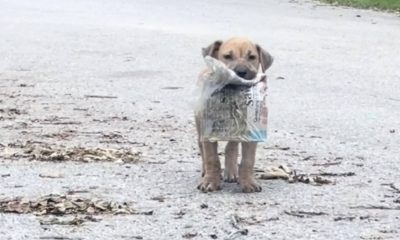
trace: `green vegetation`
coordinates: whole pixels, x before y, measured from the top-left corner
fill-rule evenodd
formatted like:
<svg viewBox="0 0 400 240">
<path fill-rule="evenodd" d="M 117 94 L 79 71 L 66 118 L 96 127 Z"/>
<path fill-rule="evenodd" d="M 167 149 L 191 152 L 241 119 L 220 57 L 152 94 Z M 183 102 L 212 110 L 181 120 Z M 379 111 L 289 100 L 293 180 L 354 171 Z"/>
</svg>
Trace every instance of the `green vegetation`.
<svg viewBox="0 0 400 240">
<path fill-rule="evenodd" d="M 349 6 L 363 8 L 371 8 L 384 10 L 395 11 L 400 12 L 400 0 L 322 0 L 320 1 L 335 4 Z"/>
</svg>

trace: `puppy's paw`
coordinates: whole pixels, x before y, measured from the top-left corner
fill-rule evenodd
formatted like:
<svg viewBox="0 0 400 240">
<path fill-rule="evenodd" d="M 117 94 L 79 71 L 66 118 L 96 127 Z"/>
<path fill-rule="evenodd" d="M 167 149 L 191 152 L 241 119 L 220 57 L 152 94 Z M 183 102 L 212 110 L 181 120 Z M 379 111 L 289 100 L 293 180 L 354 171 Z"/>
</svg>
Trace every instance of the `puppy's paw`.
<svg viewBox="0 0 400 240">
<path fill-rule="evenodd" d="M 234 171 L 227 169 L 225 169 L 224 172 L 224 181 L 227 182 L 231 183 L 236 182 L 237 182 L 238 178 L 238 175 L 237 170 L 232 170 Z"/>
<path fill-rule="evenodd" d="M 262 188 L 254 179 L 240 179 L 239 182 L 239 184 L 243 192 L 246 193 L 261 192 Z"/>
<path fill-rule="evenodd" d="M 197 188 L 203 192 L 212 192 L 217 191 L 221 189 L 221 183 L 220 176 L 216 177 L 209 177 L 205 176 L 202 181 L 198 186 Z"/>
</svg>

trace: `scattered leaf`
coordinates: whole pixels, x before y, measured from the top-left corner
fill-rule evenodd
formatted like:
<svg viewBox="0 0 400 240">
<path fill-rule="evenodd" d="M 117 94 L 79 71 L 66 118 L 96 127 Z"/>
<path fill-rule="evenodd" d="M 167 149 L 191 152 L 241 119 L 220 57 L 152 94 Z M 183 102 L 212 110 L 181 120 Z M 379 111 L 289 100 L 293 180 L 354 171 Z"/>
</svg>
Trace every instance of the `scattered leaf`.
<svg viewBox="0 0 400 240">
<path fill-rule="evenodd" d="M 76 216 L 71 219 L 62 219 L 55 217 L 48 219 L 43 219 L 39 220 L 39 223 L 42 225 L 68 225 L 79 226 L 83 224 L 84 222 L 88 221 L 93 222 L 97 222 L 101 220 L 95 218 L 91 216 L 83 216 L 85 217 L 80 216 Z"/>
<path fill-rule="evenodd" d="M 342 217 L 338 217 L 334 218 L 334 221 L 352 221 L 357 217 L 353 216 L 344 216 Z"/>
<path fill-rule="evenodd" d="M 52 179 L 57 178 L 63 178 L 64 176 L 60 173 L 42 173 L 44 174 L 39 174 L 39 177 L 44 178 L 54 178 Z"/>
<path fill-rule="evenodd" d="M 184 233 L 186 234 L 182 235 L 183 238 L 190 239 L 195 237 L 199 234 L 197 233 Z"/>
<path fill-rule="evenodd" d="M 204 203 L 199 206 L 201 207 L 199 208 L 204 209 L 208 208 L 208 205 Z"/>
<path fill-rule="evenodd" d="M 213 239 L 217 239 L 219 237 L 215 234 L 210 234 L 209 236 Z"/>
</svg>

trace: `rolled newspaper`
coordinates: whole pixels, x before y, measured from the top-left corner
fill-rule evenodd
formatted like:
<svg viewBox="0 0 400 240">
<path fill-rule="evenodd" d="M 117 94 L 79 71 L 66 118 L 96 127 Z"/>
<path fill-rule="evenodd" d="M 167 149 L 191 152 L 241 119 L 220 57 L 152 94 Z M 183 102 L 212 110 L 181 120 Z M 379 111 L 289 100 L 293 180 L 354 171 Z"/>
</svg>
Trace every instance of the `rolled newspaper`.
<svg viewBox="0 0 400 240">
<path fill-rule="evenodd" d="M 258 74 L 255 79 L 249 80 L 238 77 L 233 70 L 227 68 L 224 63 L 210 57 L 206 57 L 205 62 L 208 68 L 207 72 L 201 76 L 201 88 L 199 101 L 197 110 L 200 117 L 200 137 L 202 141 L 227 141 L 256 142 L 265 141 L 267 137 L 267 128 L 268 110 L 266 105 L 267 87 L 267 83 L 265 74 Z"/>
</svg>

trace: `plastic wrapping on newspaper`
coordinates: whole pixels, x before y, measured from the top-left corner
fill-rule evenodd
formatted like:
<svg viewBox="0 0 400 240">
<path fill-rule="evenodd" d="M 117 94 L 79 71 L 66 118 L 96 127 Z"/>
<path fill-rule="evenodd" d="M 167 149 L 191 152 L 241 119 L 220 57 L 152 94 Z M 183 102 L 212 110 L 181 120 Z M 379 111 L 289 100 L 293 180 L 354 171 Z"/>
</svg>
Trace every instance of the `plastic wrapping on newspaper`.
<svg viewBox="0 0 400 240">
<path fill-rule="evenodd" d="M 265 74 L 258 74 L 253 80 L 248 80 L 238 77 L 235 72 L 225 66 L 225 64 L 211 57 L 205 57 L 205 62 L 208 68 L 200 75 L 198 85 L 198 97 L 195 109 L 197 117 L 199 121 L 199 133 L 201 141 L 229 141 L 252 142 L 261 142 L 266 140 L 267 136 L 267 127 L 268 111 L 266 103 L 267 89 L 267 83 Z"/>
</svg>

